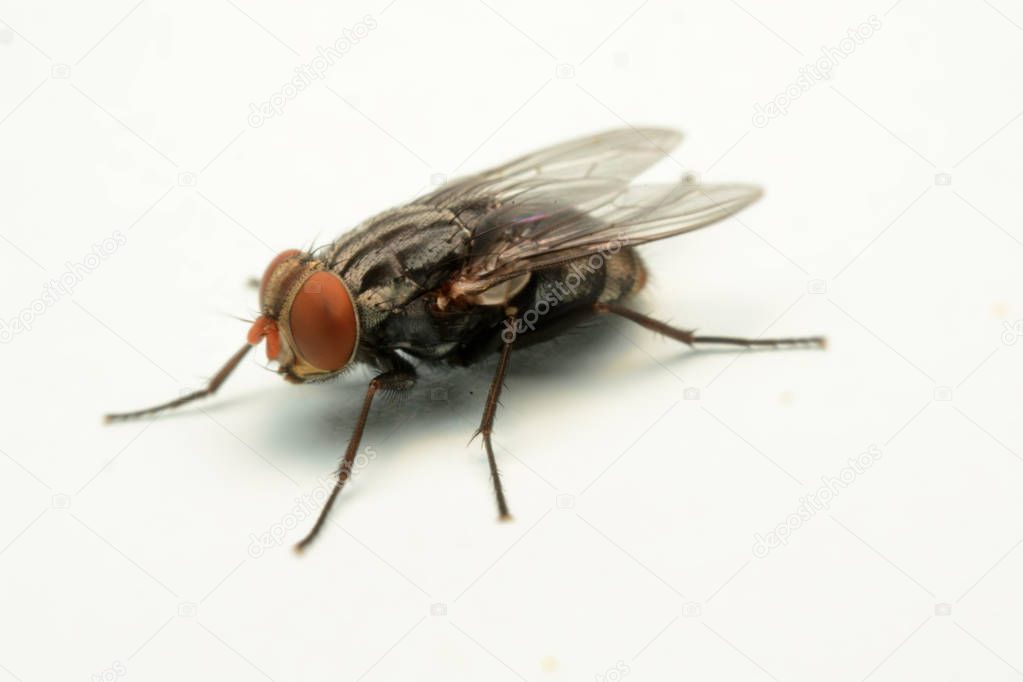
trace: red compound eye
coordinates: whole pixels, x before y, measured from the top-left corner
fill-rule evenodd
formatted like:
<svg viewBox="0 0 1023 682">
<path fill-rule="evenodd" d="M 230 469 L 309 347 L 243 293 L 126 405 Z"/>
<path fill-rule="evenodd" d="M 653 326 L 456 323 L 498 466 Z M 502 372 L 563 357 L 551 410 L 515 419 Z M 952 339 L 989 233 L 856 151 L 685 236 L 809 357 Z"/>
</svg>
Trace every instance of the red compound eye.
<svg viewBox="0 0 1023 682">
<path fill-rule="evenodd" d="M 348 364 L 354 352 L 358 333 L 356 313 L 349 293 L 339 277 L 331 272 L 320 271 L 313 274 L 303 283 L 292 304 L 289 317 L 290 332 L 296 346 L 297 353 L 309 364 L 320 370 L 329 371 L 339 370 Z"/>
</svg>

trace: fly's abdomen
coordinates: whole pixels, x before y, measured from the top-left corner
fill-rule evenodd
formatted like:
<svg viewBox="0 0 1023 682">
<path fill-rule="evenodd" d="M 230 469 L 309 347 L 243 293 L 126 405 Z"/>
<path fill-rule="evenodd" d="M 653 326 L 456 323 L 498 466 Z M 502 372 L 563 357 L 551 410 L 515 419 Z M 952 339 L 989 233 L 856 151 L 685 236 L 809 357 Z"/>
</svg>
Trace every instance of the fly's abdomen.
<svg viewBox="0 0 1023 682">
<path fill-rule="evenodd" d="M 606 275 L 604 287 L 599 297 L 599 302 L 606 303 L 616 302 L 638 293 L 644 287 L 647 280 L 647 271 L 638 253 L 633 248 L 623 248 L 606 259 Z"/>
</svg>

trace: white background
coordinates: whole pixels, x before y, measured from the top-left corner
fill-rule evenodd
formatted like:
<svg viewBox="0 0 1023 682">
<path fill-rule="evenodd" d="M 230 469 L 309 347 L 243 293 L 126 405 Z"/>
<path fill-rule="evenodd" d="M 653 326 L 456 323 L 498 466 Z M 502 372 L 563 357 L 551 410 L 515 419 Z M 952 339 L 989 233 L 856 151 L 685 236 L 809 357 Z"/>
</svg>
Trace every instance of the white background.
<svg viewBox="0 0 1023 682">
<path fill-rule="evenodd" d="M 1008 0 L 835 2 L 415 2 L 411 0 L 285 3 L 243 0 L 14 3 L 0 1 L 0 316 L 4 321 L 0 479 L 0 680 L 620 679 L 986 679 L 1023 676 L 1023 467 L 1020 423 L 1023 284 L 1021 183 L 1023 10 Z M 294 510 L 337 465 L 369 374 L 360 369 L 331 387 L 287 386 L 251 356 L 215 399 L 157 420 L 103 427 L 99 415 L 164 400 L 201 383 L 242 343 L 256 295 L 246 284 L 278 250 L 321 242 L 436 182 L 569 137 L 629 123 L 682 127 L 688 138 L 673 158 L 708 180 L 756 182 L 767 195 L 735 220 L 643 250 L 653 275 L 639 309 L 712 334 L 828 334 L 829 352 L 695 353 L 625 322 L 607 324 L 513 359 L 495 436 L 514 523 L 498 525 L 477 426 L 493 361 L 475 371 L 431 372 L 404 404 L 379 403 L 363 441 L 376 453 L 344 493 L 319 544 L 299 559 L 289 549 L 310 524 Z M 305 63 L 368 16 L 376 26 L 325 74 L 259 127 L 249 126 L 250 104 L 269 100 Z M 881 26 L 762 127 L 752 117 L 873 14 Z M 853 459 L 876 445 L 877 459 L 810 518 L 789 517 Z M 75 266 L 118 230 L 127 241 L 89 272 Z M 789 522 L 788 543 L 757 557 L 754 540 Z M 76 279 L 68 293 L 42 301 L 48 280 Z M 260 553 L 250 538 L 279 530 L 280 542 Z M 668 160 L 650 175 L 669 181 L 684 171 Z M 20 315 L 32 329 L 10 331 Z"/>
</svg>

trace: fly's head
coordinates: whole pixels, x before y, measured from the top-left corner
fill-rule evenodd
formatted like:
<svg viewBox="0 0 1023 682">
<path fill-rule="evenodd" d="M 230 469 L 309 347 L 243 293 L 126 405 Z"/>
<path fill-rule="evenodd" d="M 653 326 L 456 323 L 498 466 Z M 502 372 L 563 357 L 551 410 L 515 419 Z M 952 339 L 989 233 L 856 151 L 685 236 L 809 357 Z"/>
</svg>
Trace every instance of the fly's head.
<svg viewBox="0 0 1023 682">
<path fill-rule="evenodd" d="M 264 272 L 259 291 L 261 315 L 256 319 L 248 333 L 249 344 L 256 345 L 265 338 L 268 359 L 277 361 L 280 373 L 289 381 L 296 383 L 326 378 L 341 371 L 353 360 L 358 346 L 359 322 L 351 294 L 341 278 L 309 254 L 290 249 L 277 255 Z"/>
</svg>

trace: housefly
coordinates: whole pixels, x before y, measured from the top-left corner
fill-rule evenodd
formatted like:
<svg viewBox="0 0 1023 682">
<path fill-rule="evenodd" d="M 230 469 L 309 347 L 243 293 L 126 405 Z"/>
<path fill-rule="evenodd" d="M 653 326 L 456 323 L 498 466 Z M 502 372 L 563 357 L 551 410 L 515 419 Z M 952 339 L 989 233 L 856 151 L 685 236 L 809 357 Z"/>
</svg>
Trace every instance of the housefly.
<svg viewBox="0 0 1023 682">
<path fill-rule="evenodd" d="M 375 368 L 332 490 L 316 522 L 296 550 L 312 543 L 350 475 L 374 396 L 381 391 L 409 391 L 417 380 L 415 363 L 463 366 L 477 364 L 497 354 L 496 370 L 485 402 L 478 434 L 482 435 L 500 519 L 510 518 L 491 442 L 496 407 L 513 351 L 548 340 L 592 317 L 616 315 L 685 344 L 724 344 L 747 347 L 824 346 L 822 337 L 754 339 L 702 335 L 666 324 L 636 311 L 627 303 L 644 285 L 647 274 L 634 246 L 695 230 L 731 215 L 758 199 L 761 190 L 746 184 L 700 184 L 689 178 L 670 184 L 632 184 L 632 179 L 661 159 L 682 140 L 678 131 L 654 128 L 623 128 L 558 144 L 478 174 L 454 180 L 409 203 L 374 216 L 330 244 L 307 251 L 287 250 L 274 257 L 259 283 L 259 315 L 249 330 L 246 342 L 201 390 L 145 410 L 107 415 L 110 421 L 154 414 L 215 393 L 252 347 L 264 342 L 267 356 L 286 380 L 297 383 L 324 381 L 357 362 Z"/>
</svg>

